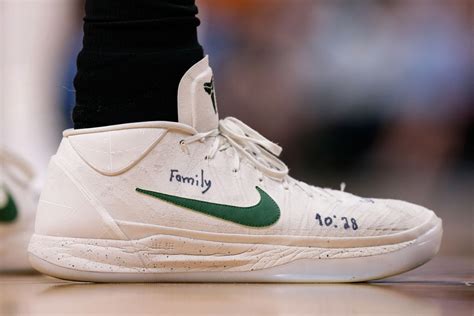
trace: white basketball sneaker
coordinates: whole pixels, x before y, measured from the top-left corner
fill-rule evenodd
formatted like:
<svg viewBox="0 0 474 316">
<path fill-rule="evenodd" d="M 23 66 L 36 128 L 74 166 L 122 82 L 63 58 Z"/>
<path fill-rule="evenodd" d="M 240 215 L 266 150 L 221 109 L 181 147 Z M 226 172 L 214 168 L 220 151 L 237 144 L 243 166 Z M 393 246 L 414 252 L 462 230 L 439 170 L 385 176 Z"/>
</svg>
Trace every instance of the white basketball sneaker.
<svg viewBox="0 0 474 316">
<path fill-rule="evenodd" d="M 31 266 L 28 260 L 27 250 L 28 244 L 34 229 L 34 214 L 38 197 L 37 190 L 34 190 L 33 173 L 30 167 L 26 162 L 14 155 L 4 150 L 0 150 L 0 272 L 13 271 L 32 270 Z"/>
<path fill-rule="evenodd" d="M 206 57 L 183 76 L 178 92 L 179 122 L 147 122 L 78 130 L 67 130 L 57 153 L 51 160 L 46 184 L 40 199 L 36 223 L 36 230 L 29 247 L 31 264 L 41 272 L 64 279 L 106 282 L 198 281 L 225 282 L 348 282 L 381 278 L 412 269 L 426 262 L 436 254 L 440 245 L 442 231 L 441 220 L 431 211 L 419 206 L 400 201 L 361 198 L 344 192 L 310 186 L 290 177 L 286 165 L 276 158 L 282 149 L 234 117 L 218 120 L 212 74 Z"/>
</svg>

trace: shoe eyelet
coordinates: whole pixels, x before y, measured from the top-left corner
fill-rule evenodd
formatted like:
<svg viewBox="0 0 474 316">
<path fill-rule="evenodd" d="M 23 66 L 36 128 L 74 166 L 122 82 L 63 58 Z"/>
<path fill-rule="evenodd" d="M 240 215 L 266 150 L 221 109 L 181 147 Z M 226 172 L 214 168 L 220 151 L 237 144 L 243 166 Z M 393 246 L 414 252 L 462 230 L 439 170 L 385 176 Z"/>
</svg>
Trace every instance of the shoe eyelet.
<svg viewBox="0 0 474 316">
<path fill-rule="evenodd" d="M 258 178 L 259 182 L 263 182 L 263 178 L 259 178 L 259 180 Z"/>
<path fill-rule="evenodd" d="M 233 173 L 237 173 L 239 171 L 235 168 L 233 169 L 232 170 Z"/>
<path fill-rule="evenodd" d="M 184 139 L 182 139 L 179 141 L 179 145 L 184 145 Z"/>
</svg>

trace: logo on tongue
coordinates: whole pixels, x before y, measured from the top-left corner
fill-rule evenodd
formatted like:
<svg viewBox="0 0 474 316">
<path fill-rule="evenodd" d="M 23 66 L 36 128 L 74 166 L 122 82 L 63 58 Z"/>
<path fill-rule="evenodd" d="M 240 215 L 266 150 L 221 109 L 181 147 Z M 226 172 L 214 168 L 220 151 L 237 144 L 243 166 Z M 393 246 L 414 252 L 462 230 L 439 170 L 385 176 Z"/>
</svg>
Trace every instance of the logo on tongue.
<svg viewBox="0 0 474 316">
<path fill-rule="evenodd" d="M 214 84 L 214 79 L 212 78 L 210 82 L 208 82 L 204 83 L 204 89 L 211 97 L 214 110 L 217 115 L 217 110 L 215 93 Z"/>
</svg>

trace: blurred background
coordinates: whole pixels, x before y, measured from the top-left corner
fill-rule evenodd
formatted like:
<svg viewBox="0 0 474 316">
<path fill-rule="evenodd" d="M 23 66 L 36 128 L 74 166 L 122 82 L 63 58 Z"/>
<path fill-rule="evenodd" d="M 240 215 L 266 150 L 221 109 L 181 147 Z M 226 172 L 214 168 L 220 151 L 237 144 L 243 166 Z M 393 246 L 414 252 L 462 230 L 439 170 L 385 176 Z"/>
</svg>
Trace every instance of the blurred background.
<svg viewBox="0 0 474 316">
<path fill-rule="evenodd" d="M 474 5 L 472 0 L 365 0 L 355 1 L 333 0 L 198 0 L 201 22 L 200 41 L 209 56 L 215 73 L 220 115 L 238 117 L 284 147 L 283 160 L 287 162 L 293 176 L 319 186 L 338 188 L 341 182 L 347 183 L 347 191 L 363 196 L 402 199 L 421 204 L 435 210 L 444 219 L 445 237 L 441 253 L 448 256 L 474 256 Z M 74 95 L 75 58 L 81 47 L 83 4 L 80 0 L 0 0 L 0 144 L 30 159 L 41 175 L 60 138 L 62 129 L 70 127 Z"/>
</svg>

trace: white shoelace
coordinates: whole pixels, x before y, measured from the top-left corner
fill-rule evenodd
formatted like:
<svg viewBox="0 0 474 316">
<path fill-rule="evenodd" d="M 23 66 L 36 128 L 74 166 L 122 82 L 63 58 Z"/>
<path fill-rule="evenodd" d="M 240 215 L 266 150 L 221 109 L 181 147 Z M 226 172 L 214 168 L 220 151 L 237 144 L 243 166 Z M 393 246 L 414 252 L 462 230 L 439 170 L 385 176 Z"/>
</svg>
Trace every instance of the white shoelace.
<svg viewBox="0 0 474 316">
<path fill-rule="evenodd" d="M 281 147 L 267 139 L 250 127 L 236 118 L 229 117 L 219 121 L 218 129 L 196 134 L 180 141 L 181 146 L 183 151 L 189 154 L 188 144 L 198 141 L 204 142 L 208 137 L 215 137 L 215 140 L 206 159 L 212 159 L 218 152 L 230 149 L 234 150 L 233 172 L 238 172 L 240 168 L 241 160 L 244 157 L 253 165 L 259 174 L 259 181 L 263 181 L 263 175 L 274 179 L 280 181 L 285 189 L 289 189 L 289 185 L 293 184 L 298 187 L 310 197 L 312 198 L 316 192 L 324 193 L 324 189 L 311 186 L 303 182 L 295 180 L 288 175 L 289 171 L 288 167 L 278 158 L 282 151 Z"/>
<path fill-rule="evenodd" d="M 234 150 L 233 172 L 239 172 L 242 157 L 246 158 L 255 168 L 259 174 L 259 180 L 263 182 L 263 174 L 276 180 L 280 181 L 286 190 L 292 184 L 299 188 L 313 199 L 315 192 L 328 197 L 327 189 L 312 186 L 292 178 L 288 175 L 289 171 L 288 167 L 278 158 L 282 151 L 280 146 L 272 142 L 244 123 L 234 117 L 229 117 L 219 121 L 218 129 L 196 134 L 180 141 L 180 144 L 183 151 L 189 154 L 188 144 L 198 141 L 204 142 L 208 137 L 215 137 L 215 140 L 206 159 L 213 159 L 218 152 L 230 149 Z M 344 192 L 344 184 L 340 190 Z"/>
<path fill-rule="evenodd" d="M 215 137 L 215 141 L 211 147 L 210 151 L 206 158 L 210 159 L 214 158 L 217 152 L 226 150 L 231 148 L 235 151 L 234 160 L 234 173 L 240 169 L 241 157 L 245 157 L 260 172 L 274 179 L 283 180 L 287 177 L 289 171 L 287 166 L 283 162 L 277 158 L 282 151 L 281 147 L 267 139 L 244 123 L 234 117 L 229 117 L 219 121 L 218 129 L 212 130 L 208 132 L 198 133 L 181 141 L 180 143 L 184 151 L 188 152 L 187 145 L 197 141 L 203 141 L 207 138 L 211 137 Z"/>
</svg>

